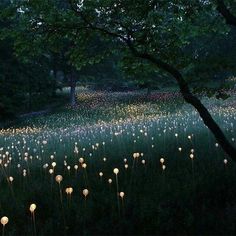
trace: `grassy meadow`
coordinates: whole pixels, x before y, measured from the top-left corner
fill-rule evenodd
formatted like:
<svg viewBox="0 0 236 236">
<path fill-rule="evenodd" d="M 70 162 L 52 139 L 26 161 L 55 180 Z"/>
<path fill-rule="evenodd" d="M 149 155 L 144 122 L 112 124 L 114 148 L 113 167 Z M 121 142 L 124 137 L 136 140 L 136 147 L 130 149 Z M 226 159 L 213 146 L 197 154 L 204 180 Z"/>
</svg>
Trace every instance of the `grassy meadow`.
<svg viewBox="0 0 236 236">
<path fill-rule="evenodd" d="M 154 93 L 147 95 L 141 92 L 111 93 L 82 90 L 77 93 L 77 108 L 62 107 L 55 112 L 37 117 L 25 118 L 8 128 L 0 129 L 0 217 L 7 216 L 10 221 L 1 229 L 5 235 L 147 235 L 231 235 L 236 234 L 236 165 L 224 153 L 195 110 L 185 103 L 178 92 Z M 202 98 L 205 104 L 224 131 L 231 142 L 235 144 L 236 134 L 236 94 L 232 92 L 231 97 L 224 101 L 211 98 Z"/>
</svg>

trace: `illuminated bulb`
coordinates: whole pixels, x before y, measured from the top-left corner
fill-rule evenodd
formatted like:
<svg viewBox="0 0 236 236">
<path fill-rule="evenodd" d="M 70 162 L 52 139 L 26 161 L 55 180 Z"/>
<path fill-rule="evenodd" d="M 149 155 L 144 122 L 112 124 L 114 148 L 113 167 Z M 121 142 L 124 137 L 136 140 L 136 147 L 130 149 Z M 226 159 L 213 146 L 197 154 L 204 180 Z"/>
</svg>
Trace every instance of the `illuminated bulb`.
<svg viewBox="0 0 236 236">
<path fill-rule="evenodd" d="M 163 164 L 164 162 L 164 158 L 160 158 L 160 163 Z"/>
<path fill-rule="evenodd" d="M 88 189 L 84 189 L 83 191 L 83 195 L 85 196 L 85 199 L 89 193 Z"/>
<path fill-rule="evenodd" d="M 164 171 L 166 169 L 166 165 L 163 165 L 162 168 Z"/>
<path fill-rule="evenodd" d="M 228 161 L 227 159 L 224 159 L 224 163 L 225 165 L 229 162 Z"/>
<path fill-rule="evenodd" d="M 125 196 L 124 192 L 120 192 L 119 195 L 123 200 L 124 194 Z"/>
<path fill-rule="evenodd" d="M 34 212 L 36 208 L 36 204 L 32 203 L 34 204 L 31 204 L 29 209 L 32 214 Z"/>
<path fill-rule="evenodd" d="M 63 177 L 61 175 L 58 175 L 55 177 L 56 183 L 57 181 L 60 185 L 60 183 L 63 179 Z"/>
<path fill-rule="evenodd" d="M 103 173 L 101 172 L 99 172 L 99 176 L 102 177 L 103 175 Z"/>
<path fill-rule="evenodd" d="M 8 217 L 4 216 L 1 218 L 1 223 L 4 227 L 9 221 Z"/>
<path fill-rule="evenodd" d="M 128 164 L 125 164 L 125 169 L 127 169 L 128 168 Z"/>
<path fill-rule="evenodd" d="M 79 158 L 79 162 L 82 164 L 84 162 L 84 158 Z"/>
<path fill-rule="evenodd" d="M 142 164 L 145 164 L 146 163 L 144 159 L 142 160 Z"/>
<path fill-rule="evenodd" d="M 117 175 L 119 173 L 119 169 L 118 168 L 114 168 L 113 173 Z"/>
<path fill-rule="evenodd" d="M 67 187 L 69 188 L 66 188 L 65 192 L 68 194 L 72 194 L 73 190 L 73 188 L 71 187 Z"/>
<path fill-rule="evenodd" d="M 10 183 L 11 182 L 12 183 L 14 179 L 11 175 L 9 178 Z"/>
<path fill-rule="evenodd" d="M 107 159 L 104 157 L 103 160 L 105 163 Z"/>
<path fill-rule="evenodd" d="M 44 164 L 43 167 L 45 170 L 48 166 L 48 164 Z"/>
<path fill-rule="evenodd" d="M 108 179 L 108 183 L 111 184 L 112 183 L 112 179 Z"/>
<path fill-rule="evenodd" d="M 56 165 L 56 162 L 53 162 L 52 165 L 53 169 Z"/>
<path fill-rule="evenodd" d="M 77 170 L 78 169 L 78 165 L 74 165 L 74 169 Z"/>
<path fill-rule="evenodd" d="M 53 174 L 54 170 L 53 172 L 53 169 L 49 169 L 49 173 L 52 174 Z"/>
<path fill-rule="evenodd" d="M 182 150 L 182 148 L 180 147 L 178 149 L 180 153 Z"/>
<path fill-rule="evenodd" d="M 190 154 L 190 158 L 193 159 L 194 157 L 194 155 L 192 154 Z"/>
<path fill-rule="evenodd" d="M 82 166 L 82 168 L 86 168 L 87 167 L 86 163 L 83 163 Z"/>
</svg>

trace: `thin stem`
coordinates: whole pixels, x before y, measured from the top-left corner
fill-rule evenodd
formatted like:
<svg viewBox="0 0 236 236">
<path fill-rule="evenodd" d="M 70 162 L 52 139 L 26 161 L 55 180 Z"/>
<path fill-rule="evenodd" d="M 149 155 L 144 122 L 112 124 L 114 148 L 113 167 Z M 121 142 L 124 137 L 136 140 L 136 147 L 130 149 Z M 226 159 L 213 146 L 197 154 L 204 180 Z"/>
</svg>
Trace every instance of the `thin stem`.
<svg viewBox="0 0 236 236">
<path fill-rule="evenodd" d="M 2 236 L 4 236 L 4 235 L 5 231 L 4 233 L 5 225 L 3 225 L 2 234 Z"/>
<path fill-rule="evenodd" d="M 36 229 L 35 216 L 34 212 L 32 212 L 32 218 L 33 222 L 34 234 L 36 236 Z"/>
<path fill-rule="evenodd" d="M 120 217 L 120 210 L 119 197 L 119 193 L 118 180 L 118 175 L 116 175 L 116 180 L 117 194 L 117 199 L 118 213 Z"/>
<path fill-rule="evenodd" d="M 61 187 L 59 182 L 59 187 L 60 199 L 62 205 L 62 192 Z"/>
<path fill-rule="evenodd" d="M 65 236 L 67 234 L 66 229 L 67 231 L 66 227 L 66 223 L 64 210 L 63 203 L 62 195 L 62 191 L 60 183 L 59 184 L 60 199 L 61 205 L 63 218 L 64 228 L 64 234 Z"/>
<path fill-rule="evenodd" d="M 193 187 L 195 187 L 195 179 L 194 166 L 194 161 L 195 160 L 191 159 L 192 169 L 192 175 Z"/>
</svg>

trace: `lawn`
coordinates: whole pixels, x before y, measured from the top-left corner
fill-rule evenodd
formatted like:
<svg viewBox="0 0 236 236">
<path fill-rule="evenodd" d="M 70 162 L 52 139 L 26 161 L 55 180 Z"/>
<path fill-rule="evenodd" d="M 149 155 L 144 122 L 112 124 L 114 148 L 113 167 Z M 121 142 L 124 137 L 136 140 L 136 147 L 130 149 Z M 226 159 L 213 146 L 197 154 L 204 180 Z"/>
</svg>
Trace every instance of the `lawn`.
<svg viewBox="0 0 236 236">
<path fill-rule="evenodd" d="M 0 130 L 0 161 L 1 165 L 0 190 L 0 217 L 7 216 L 9 221 L 4 228 L 5 235 L 95 235 L 172 234 L 187 235 L 192 234 L 205 235 L 220 234 L 236 234 L 236 165 L 224 153 L 197 113 L 183 101 L 178 92 L 154 93 L 148 96 L 141 92 L 112 93 L 83 91 L 78 91 L 76 108 L 65 107 L 46 115 L 19 120 L 14 126 Z M 235 92 L 232 92 L 231 97 L 224 101 L 211 98 L 202 98 L 203 102 L 220 125 L 232 143 L 235 143 L 236 135 L 236 113 Z M 32 203 L 36 204 L 36 209 L 30 207 Z"/>
</svg>

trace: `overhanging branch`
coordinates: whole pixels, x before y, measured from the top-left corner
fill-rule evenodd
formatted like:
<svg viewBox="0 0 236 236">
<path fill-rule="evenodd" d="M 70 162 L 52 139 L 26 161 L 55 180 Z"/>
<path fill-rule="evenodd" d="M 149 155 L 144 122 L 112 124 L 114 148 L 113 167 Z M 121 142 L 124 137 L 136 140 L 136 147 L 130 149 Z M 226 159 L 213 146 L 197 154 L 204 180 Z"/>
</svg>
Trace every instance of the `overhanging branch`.
<svg viewBox="0 0 236 236">
<path fill-rule="evenodd" d="M 111 37 L 122 39 L 120 40 L 126 41 L 127 39 L 126 37 L 115 32 L 110 31 L 104 28 L 103 28 L 91 23 L 84 15 L 82 12 L 77 9 L 79 8 L 74 7 L 73 2 L 72 0 L 68 0 L 69 4 L 70 4 L 71 8 L 84 22 L 87 26 L 88 27 L 93 30 L 97 31 L 106 35 L 113 36 Z"/>
<path fill-rule="evenodd" d="M 84 22 L 92 30 L 98 31 L 114 38 L 118 38 L 124 41 L 134 56 L 144 59 L 148 60 L 159 68 L 162 69 L 171 74 L 178 84 L 182 95 L 186 102 L 192 105 L 198 112 L 206 126 L 209 128 L 225 152 L 236 162 L 236 150 L 234 146 L 229 142 L 221 129 L 212 117 L 207 108 L 203 105 L 199 99 L 192 94 L 189 88 L 187 83 L 184 79 L 181 73 L 173 66 L 150 54 L 139 51 L 135 46 L 132 39 L 131 35 L 123 36 L 116 32 L 110 31 L 109 29 L 98 26 L 88 21 L 88 19 L 83 15 L 84 14 L 72 5 L 72 0 L 67 0 L 71 3 L 72 9 Z M 223 0 L 217 0 L 221 3 Z"/>
</svg>

